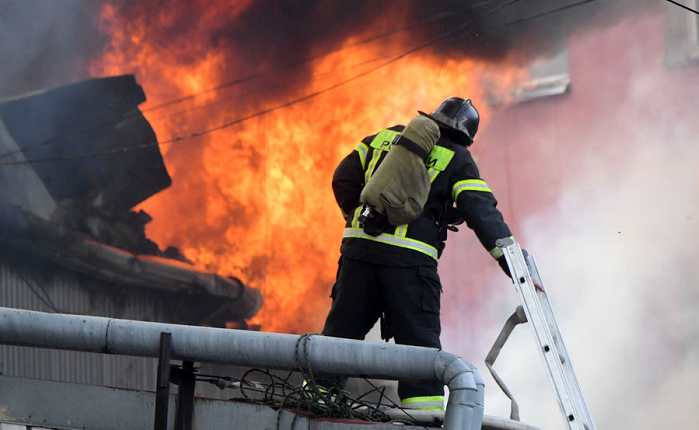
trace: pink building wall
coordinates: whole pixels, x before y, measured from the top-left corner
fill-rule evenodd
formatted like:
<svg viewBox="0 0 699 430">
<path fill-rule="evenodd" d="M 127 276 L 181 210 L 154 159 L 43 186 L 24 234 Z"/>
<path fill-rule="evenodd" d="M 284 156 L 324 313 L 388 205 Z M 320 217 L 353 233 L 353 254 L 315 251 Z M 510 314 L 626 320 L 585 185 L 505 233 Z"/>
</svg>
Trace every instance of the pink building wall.
<svg viewBox="0 0 699 430">
<path fill-rule="evenodd" d="M 675 69 L 665 65 L 666 33 L 665 6 L 660 4 L 649 13 L 630 15 L 612 24 L 570 35 L 567 46 L 571 86 L 565 94 L 496 108 L 486 128 L 480 131 L 474 148 L 481 173 L 498 198 L 500 207 L 517 240 L 536 256 L 598 428 L 646 428 L 653 421 L 665 427 L 668 411 L 687 403 L 681 396 L 688 385 L 665 386 L 677 371 L 677 380 L 699 373 L 686 357 L 699 349 L 693 337 L 699 333 L 699 321 L 695 318 L 699 272 L 693 263 L 699 255 L 699 246 L 693 245 L 699 231 L 699 62 Z M 461 232 L 450 237 L 439 267 L 444 286 L 443 307 L 443 342 L 445 349 L 461 354 L 484 371 L 483 359 L 505 320 L 519 303 L 514 288 L 464 225 Z M 544 427 L 560 424 L 556 405 L 538 405 L 538 392 L 516 384 L 526 380 L 526 361 L 510 364 L 523 411 L 523 421 Z M 634 393 L 645 392 L 651 382 L 674 394 L 634 415 L 648 399 Z M 669 365 L 652 381 L 641 379 L 644 367 Z M 485 379 L 491 396 L 501 395 L 493 382 Z M 622 417 L 645 417 L 636 427 Z M 549 390 L 543 373 L 540 390 Z M 532 366 L 542 366 L 534 353 Z M 499 404 L 507 415 L 509 405 Z"/>
</svg>

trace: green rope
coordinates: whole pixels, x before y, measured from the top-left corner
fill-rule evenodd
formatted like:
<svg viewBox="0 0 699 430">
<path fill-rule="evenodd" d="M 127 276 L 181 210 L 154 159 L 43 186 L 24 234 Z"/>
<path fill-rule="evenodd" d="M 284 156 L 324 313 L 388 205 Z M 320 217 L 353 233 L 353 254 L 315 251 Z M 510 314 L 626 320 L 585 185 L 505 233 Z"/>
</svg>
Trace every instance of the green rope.
<svg viewBox="0 0 699 430">
<path fill-rule="evenodd" d="M 320 385 L 310 365 L 309 354 L 309 343 L 312 336 L 319 335 L 316 333 L 305 333 L 297 339 L 294 350 L 297 372 L 290 372 L 284 377 L 271 373 L 269 369 L 252 368 L 246 371 L 240 379 L 235 378 L 217 377 L 208 381 L 224 389 L 220 381 L 233 381 L 237 383 L 242 399 L 230 399 L 269 406 L 278 410 L 276 422 L 276 430 L 281 430 L 281 415 L 284 408 L 294 413 L 290 429 L 292 430 L 300 414 L 313 418 L 355 419 L 373 422 L 393 422 L 416 425 L 416 422 L 393 419 L 380 409 L 382 402 L 391 407 L 400 407 L 385 396 L 385 387 L 377 387 L 367 380 L 372 389 L 356 398 L 352 398 L 349 392 L 344 390 L 336 384 L 324 379 Z M 362 400 L 374 392 L 380 395 L 377 403 Z M 292 383 L 291 378 L 297 374 L 303 378 L 304 384 Z M 251 383 L 255 380 L 264 382 Z"/>
</svg>

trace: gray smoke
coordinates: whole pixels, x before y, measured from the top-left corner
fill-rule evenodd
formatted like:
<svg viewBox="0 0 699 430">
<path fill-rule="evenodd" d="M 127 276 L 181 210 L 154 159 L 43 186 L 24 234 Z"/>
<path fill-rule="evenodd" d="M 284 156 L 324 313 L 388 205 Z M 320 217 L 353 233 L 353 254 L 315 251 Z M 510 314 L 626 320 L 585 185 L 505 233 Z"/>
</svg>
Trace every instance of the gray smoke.
<svg viewBox="0 0 699 430">
<path fill-rule="evenodd" d="M 268 76 L 269 82 L 294 82 L 288 88 L 304 86 L 310 75 L 307 60 L 331 53 L 348 39 L 385 46 L 389 55 L 395 55 L 425 46 L 445 57 L 464 57 L 500 60 L 515 46 L 519 55 L 528 55 L 530 49 L 522 49 L 521 39 L 536 53 L 562 35 L 592 25 L 605 25 L 630 8 L 641 9 L 652 3 L 648 0 L 591 1 L 582 3 L 575 1 L 563 4 L 553 0 L 489 0 L 466 2 L 454 0 L 439 2 L 424 0 L 407 2 L 395 0 L 381 2 L 349 0 L 326 1 L 314 0 L 292 1 L 256 0 L 241 11 L 227 2 L 212 0 L 174 4 L 164 0 L 124 0 L 111 3 L 116 16 L 125 23 L 140 19 L 149 25 L 143 41 L 170 51 L 196 43 L 199 50 L 219 49 L 231 52 L 226 73 L 233 80 L 258 72 L 281 71 L 280 75 Z M 87 63 L 97 58 L 109 35 L 101 34 L 97 27 L 97 18 L 103 1 L 64 0 L 57 2 L 46 0 L 4 0 L 0 5 L 0 56 L 4 67 L 0 78 L 0 97 L 19 94 L 26 91 L 69 83 L 87 77 Z M 148 19 L 168 10 L 168 27 L 158 27 L 158 21 Z M 177 56 L 179 61 L 187 63 L 198 60 L 189 48 Z M 217 11 L 215 20 L 209 19 L 213 11 Z"/>
<path fill-rule="evenodd" d="M 0 98 L 17 95 L 26 92 L 65 84 L 88 77 L 86 64 L 101 51 L 104 38 L 95 27 L 93 19 L 99 3 L 76 0 L 51 1 L 47 0 L 3 0 L 0 5 Z"/>
</svg>

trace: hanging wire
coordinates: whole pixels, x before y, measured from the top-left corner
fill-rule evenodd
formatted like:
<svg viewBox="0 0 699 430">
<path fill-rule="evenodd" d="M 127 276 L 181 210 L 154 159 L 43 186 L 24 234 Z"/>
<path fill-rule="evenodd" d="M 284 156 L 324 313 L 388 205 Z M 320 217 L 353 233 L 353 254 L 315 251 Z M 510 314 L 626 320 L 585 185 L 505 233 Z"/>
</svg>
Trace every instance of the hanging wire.
<svg viewBox="0 0 699 430">
<path fill-rule="evenodd" d="M 36 281 L 33 276 L 29 275 L 32 279 L 36 285 L 36 288 L 21 269 L 18 273 L 20 277 L 33 294 L 46 306 L 50 309 L 55 313 L 60 313 L 60 312 L 53 302 L 50 296 L 44 288 L 40 283 Z M 40 289 L 41 293 L 38 291 Z"/>
<path fill-rule="evenodd" d="M 20 149 L 0 154 L 0 160 L 20 152 L 25 152 L 39 146 L 53 143 L 73 137 L 83 132 L 109 127 L 135 116 L 139 116 L 143 112 L 148 112 L 198 98 L 200 96 L 249 82 L 271 74 L 285 71 L 343 51 L 394 35 L 412 28 L 431 23 L 452 15 L 462 13 L 471 7 L 464 7 L 451 12 L 447 12 L 433 16 L 423 20 L 412 23 L 400 28 L 376 35 L 367 38 L 345 46 L 338 50 L 331 51 L 321 55 L 286 64 L 275 69 L 253 74 L 189 95 L 166 101 L 158 105 L 138 111 L 117 120 L 104 122 L 87 128 L 51 138 L 35 144 L 27 145 Z M 11 162 L 0 163 L 1 165 L 27 164 L 19 162 Z M 477 8 L 487 4 L 490 0 L 485 1 L 473 7 Z M 296 82 L 286 82 L 276 87 L 283 87 Z M 58 161 L 55 159 L 48 159 L 45 161 Z M 101 154 L 89 154 L 90 157 Z M 194 109 L 197 107 L 183 111 L 186 112 Z M 144 149 L 140 146 L 133 149 Z M 71 158 L 58 158 L 62 160 Z"/>
<path fill-rule="evenodd" d="M 680 7 L 699 15 L 699 11 L 677 2 L 673 0 L 665 0 Z"/>
<path fill-rule="evenodd" d="M 83 133 L 109 128 L 122 123 L 133 118 L 142 116 L 142 112 L 147 112 L 136 109 L 133 113 L 128 114 L 115 120 L 109 120 L 81 129 L 72 131 L 58 136 L 54 136 L 38 143 L 26 145 L 21 148 L 0 154 L 0 160 L 16 154 L 25 154 L 36 148 L 72 138 L 76 137 Z M 165 119 L 191 112 L 196 110 L 209 108 L 220 105 L 238 101 L 253 94 L 257 94 L 271 91 L 286 87 L 301 82 L 312 82 L 327 78 L 339 71 L 335 70 L 327 74 L 315 77 L 309 80 L 302 81 L 302 80 L 285 81 L 273 86 L 239 95 L 235 97 L 216 100 L 211 102 L 170 113 L 159 117 L 152 118 L 151 121 L 156 121 Z M 386 57 L 381 57 L 345 67 L 347 68 L 360 67 L 366 64 L 383 60 Z M 0 165 L 28 164 L 15 161 L 0 162 Z M 134 150 L 141 149 L 145 147 L 135 146 Z M 69 159 L 67 155 L 60 159 Z M 52 158 L 45 161 L 57 161 Z M 164 140 L 159 143 L 166 143 Z M 153 146 L 149 143 L 148 147 Z"/>
<path fill-rule="evenodd" d="M 309 79 L 302 79 L 286 80 L 274 85 L 239 94 L 233 97 L 223 98 L 219 98 L 205 103 L 168 113 L 164 115 L 151 118 L 150 121 L 158 121 L 178 116 L 198 110 L 211 108 L 213 107 L 236 102 L 251 96 L 266 93 L 274 93 L 281 89 L 292 86 L 299 83 L 310 83 L 329 79 L 336 76 L 345 69 L 354 69 L 375 63 L 387 59 L 386 55 L 374 58 L 340 68 L 337 68 L 327 73 L 321 74 Z"/>
<path fill-rule="evenodd" d="M 509 21 L 505 23 L 506 26 L 515 24 L 538 18 L 552 14 L 571 8 L 583 5 L 584 4 L 596 1 L 598 0 L 583 0 L 578 2 L 577 2 L 552 9 L 545 11 L 537 13 L 524 17 Z"/>
<path fill-rule="evenodd" d="M 15 160 L 0 162 L 0 166 L 22 165 L 96 157 L 113 155 L 135 151 L 166 144 L 170 144 L 199 137 L 221 130 L 284 108 L 289 107 L 316 97 L 320 95 L 346 85 L 428 47 L 452 37 L 457 37 L 463 34 L 464 30 L 468 31 L 468 26 L 475 20 L 487 17 L 521 0 L 511 0 L 499 5 L 481 16 L 475 16 L 451 30 L 444 33 L 440 36 L 412 48 L 375 66 L 320 90 L 305 95 L 300 97 L 238 118 L 219 125 L 195 132 L 174 137 L 160 142 L 156 141 L 133 146 L 89 153 L 76 154 L 36 159 Z M 1 158 L 8 154 L 0 154 Z"/>
<path fill-rule="evenodd" d="M 492 2 L 492 0 L 485 0 L 476 5 L 470 5 L 437 14 L 427 18 L 376 35 L 370 36 L 364 39 L 348 44 L 337 50 L 332 50 L 316 56 L 302 59 L 284 64 L 274 69 L 260 72 L 195 93 L 164 102 L 155 106 L 144 109 L 143 112 L 147 112 L 169 106 L 196 98 L 203 95 L 223 89 L 231 87 L 263 77 L 269 74 L 287 70 L 322 59 L 331 55 L 337 54 L 349 49 L 364 45 L 379 40 L 384 39 L 408 30 L 435 22 L 470 11 L 475 8 L 479 8 Z"/>
</svg>

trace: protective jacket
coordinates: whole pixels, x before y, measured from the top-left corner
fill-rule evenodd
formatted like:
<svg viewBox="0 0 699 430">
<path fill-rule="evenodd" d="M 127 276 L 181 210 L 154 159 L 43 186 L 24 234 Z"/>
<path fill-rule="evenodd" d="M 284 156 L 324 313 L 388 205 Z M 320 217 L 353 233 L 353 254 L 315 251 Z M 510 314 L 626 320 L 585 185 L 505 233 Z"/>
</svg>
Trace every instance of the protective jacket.
<svg viewBox="0 0 699 430">
<path fill-rule="evenodd" d="M 431 182 L 431 189 L 422 214 L 413 222 L 395 227 L 390 226 L 380 235 L 372 236 L 365 233 L 357 219 L 361 211 L 360 196 L 362 190 L 388 152 L 395 136 L 403 130 L 404 126 L 398 125 L 364 138 L 357 146 L 339 165 L 334 174 L 332 183 L 334 194 L 346 220 L 341 249 L 342 255 L 351 258 L 391 266 L 436 266 L 445 244 L 447 236 L 447 226 L 462 220 L 474 231 L 482 245 L 496 259 L 502 256 L 502 251 L 494 244 L 498 238 L 510 237 L 511 233 L 500 212 L 496 207 L 497 202 L 485 181 L 481 179 L 476 164 L 467 148 L 451 140 L 443 133 L 432 150 L 426 162 Z"/>
</svg>

